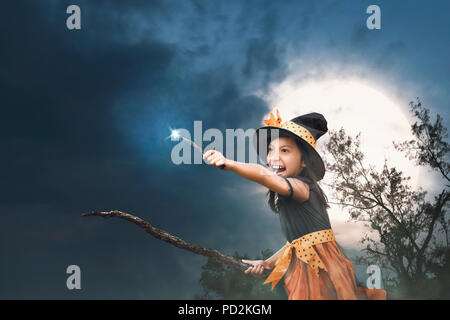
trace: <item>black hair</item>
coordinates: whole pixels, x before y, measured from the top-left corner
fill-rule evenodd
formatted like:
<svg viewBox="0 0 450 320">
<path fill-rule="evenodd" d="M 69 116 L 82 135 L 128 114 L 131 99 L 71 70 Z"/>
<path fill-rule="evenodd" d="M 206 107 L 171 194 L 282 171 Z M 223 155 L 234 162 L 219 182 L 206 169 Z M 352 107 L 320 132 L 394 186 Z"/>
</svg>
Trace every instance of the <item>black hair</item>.
<svg viewBox="0 0 450 320">
<path fill-rule="evenodd" d="M 318 193 L 319 199 L 324 207 L 329 209 L 328 200 L 326 196 L 321 187 L 317 184 L 317 179 L 314 173 L 310 168 L 310 159 L 308 151 L 299 139 L 295 136 L 282 132 L 281 131 L 279 137 L 286 137 L 293 138 L 302 155 L 302 158 L 305 163 L 306 167 L 301 170 L 299 176 L 305 178 L 310 181 L 310 191 L 315 189 Z M 269 189 L 267 193 L 269 206 L 273 212 L 278 213 L 279 209 L 275 201 L 275 197 L 276 193 Z"/>
</svg>

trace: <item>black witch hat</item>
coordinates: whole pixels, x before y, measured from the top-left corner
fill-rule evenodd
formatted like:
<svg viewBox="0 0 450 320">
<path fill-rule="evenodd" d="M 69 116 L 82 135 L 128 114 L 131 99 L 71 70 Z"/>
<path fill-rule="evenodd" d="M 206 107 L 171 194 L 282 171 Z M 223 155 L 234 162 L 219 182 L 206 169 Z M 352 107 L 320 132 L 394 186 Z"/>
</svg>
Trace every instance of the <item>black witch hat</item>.
<svg viewBox="0 0 450 320">
<path fill-rule="evenodd" d="M 323 160 L 316 150 L 316 144 L 318 139 L 328 131 L 327 122 L 323 115 L 318 113 L 310 113 L 296 117 L 291 120 L 282 123 L 277 109 L 277 120 L 271 112 L 269 120 L 264 120 L 265 126 L 258 129 L 257 128 L 253 142 L 259 156 L 264 162 L 267 162 L 267 147 L 270 143 L 271 137 L 288 136 L 298 140 L 302 144 L 309 154 L 310 158 L 309 168 L 312 170 L 316 177 L 317 181 L 321 180 L 324 176 L 325 172 L 325 168 Z M 261 152 L 259 149 L 261 145 L 260 139 L 260 138 L 267 137 L 267 144 L 263 145 L 266 149 Z"/>
</svg>

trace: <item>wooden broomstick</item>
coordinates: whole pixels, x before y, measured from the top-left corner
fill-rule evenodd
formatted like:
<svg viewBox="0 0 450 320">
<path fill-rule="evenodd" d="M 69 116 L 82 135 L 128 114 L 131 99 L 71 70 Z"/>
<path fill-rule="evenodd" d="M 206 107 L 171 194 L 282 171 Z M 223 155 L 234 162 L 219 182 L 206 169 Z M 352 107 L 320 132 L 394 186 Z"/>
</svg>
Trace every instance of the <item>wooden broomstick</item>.
<svg viewBox="0 0 450 320">
<path fill-rule="evenodd" d="M 240 260 L 230 256 L 225 255 L 214 249 L 206 248 L 193 244 L 187 242 L 181 239 L 155 227 L 146 221 L 138 217 L 120 211 L 114 210 L 115 211 L 103 212 L 91 212 L 82 214 L 82 216 L 100 216 L 104 218 L 108 218 L 117 217 L 131 222 L 135 224 L 157 239 L 165 241 L 175 246 L 192 252 L 201 255 L 212 258 L 221 263 L 225 264 L 243 271 L 252 265 L 243 262 Z M 262 276 L 258 277 L 267 277 L 271 270 L 265 269 Z"/>
</svg>

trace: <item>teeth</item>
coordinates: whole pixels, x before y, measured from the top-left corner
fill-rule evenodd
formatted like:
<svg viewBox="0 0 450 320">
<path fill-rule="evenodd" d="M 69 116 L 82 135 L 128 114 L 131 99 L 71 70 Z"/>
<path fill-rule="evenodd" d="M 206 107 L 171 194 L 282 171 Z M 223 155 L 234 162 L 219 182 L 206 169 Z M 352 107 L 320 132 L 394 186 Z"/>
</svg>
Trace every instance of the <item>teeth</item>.
<svg viewBox="0 0 450 320">
<path fill-rule="evenodd" d="M 275 165 L 271 167 L 276 170 L 280 169 L 284 169 L 284 167 Z"/>
</svg>

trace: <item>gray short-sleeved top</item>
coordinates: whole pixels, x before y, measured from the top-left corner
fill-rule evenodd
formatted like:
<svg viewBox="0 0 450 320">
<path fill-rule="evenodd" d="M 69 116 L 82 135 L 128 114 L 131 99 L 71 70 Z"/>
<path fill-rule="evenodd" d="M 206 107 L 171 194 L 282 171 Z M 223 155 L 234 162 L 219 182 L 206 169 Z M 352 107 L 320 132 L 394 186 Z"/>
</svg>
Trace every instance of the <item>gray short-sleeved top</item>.
<svg viewBox="0 0 450 320">
<path fill-rule="evenodd" d="M 301 203 L 293 198 L 279 196 L 278 206 L 279 210 L 279 216 L 282 230 L 287 240 L 290 242 L 309 233 L 322 230 L 331 229 L 331 226 L 328 214 L 326 208 L 320 199 L 320 192 L 315 185 L 311 185 L 311 181 L 307 178 L 298 176 L 291 176 L 288 178 L 296 178 L 306 183 L 310 186 L 310 192 L 309 199 Z"/>
</svg>

